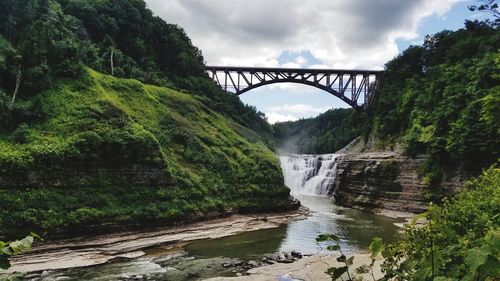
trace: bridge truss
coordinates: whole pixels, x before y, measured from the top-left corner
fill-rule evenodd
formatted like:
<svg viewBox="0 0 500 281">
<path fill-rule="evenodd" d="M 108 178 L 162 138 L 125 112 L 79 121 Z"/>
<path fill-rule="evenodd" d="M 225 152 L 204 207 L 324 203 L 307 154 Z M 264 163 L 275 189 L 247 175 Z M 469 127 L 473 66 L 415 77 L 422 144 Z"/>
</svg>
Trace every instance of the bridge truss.
<svg viewBox="0 0 500 281">
<path fill-rule="evenodd" d="M 207 66 L 206 71 L 215 82 L 227 92 L 239 95 L 256 88 L 266 85 L 277 83 L 299 83 L 315 87 L 325 91 L 341 99 L 354 108 L 363 111 L 365 111 L 372 101 L 374 92 L 378 78 L 382 71 L 360 70 L 311 69 L 281 68 L 245 67 Z"/>
</svg>

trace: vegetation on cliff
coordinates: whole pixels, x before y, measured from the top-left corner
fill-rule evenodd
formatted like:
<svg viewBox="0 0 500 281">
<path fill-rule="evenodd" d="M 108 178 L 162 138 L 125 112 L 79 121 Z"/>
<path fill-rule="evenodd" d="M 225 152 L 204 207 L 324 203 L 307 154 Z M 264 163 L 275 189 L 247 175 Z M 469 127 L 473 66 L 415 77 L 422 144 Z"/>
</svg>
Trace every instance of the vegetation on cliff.
<svg viewBox="0 0 500 281">
<path fill-rule="evenodd" d="M 182 28 L 165 22 L 150 11 L 143 0 L 8 0 L 0 2 L 0 206 L 0 237 L 15 229 L 18 235 L 27 231 L 80 230 L 97 225 L 119 226 L 191 220 L 235 212 L 286 209 L 296 205 L 289 200 L 288 190 L 284 185 L 278 161 L 270 148 L 273 144 L 271 127 L 256 109 L 245 105 L 235 96 L 226 94 L 205 75 L 203 58 L 199 49 L 194 46 Z"/>
<path fill-rule="evenodd" d="M 82 230 L 93 225 L 111 223 L 122 225 L 164 221 L 183 221 L 235 212 L 276 210 L 290 208 L 289 190 L 285 187 L 277 158 L 261 140 L 257 134 L 209 108 L 210 99 L 178 92 L 171 89 L 143 84 L 136 80 L 116 78 L 88 70 L 78 79 L 61 80 L 49 89 L 31 99 L 37 105 L 39 117 L 28 124 L 24 123 L 12 132 L 0 134 L 0 177 L 2 184 L 0 191 L 0 222 L 2 234 L 9 229 L 51 230 L 60 229 Z"/>
</svg>

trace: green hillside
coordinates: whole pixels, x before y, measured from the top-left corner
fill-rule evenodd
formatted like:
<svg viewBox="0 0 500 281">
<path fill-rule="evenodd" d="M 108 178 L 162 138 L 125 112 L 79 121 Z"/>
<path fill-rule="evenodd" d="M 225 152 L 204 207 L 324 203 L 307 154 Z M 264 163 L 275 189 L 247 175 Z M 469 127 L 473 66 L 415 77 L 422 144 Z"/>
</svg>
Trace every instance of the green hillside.
<svg viewBox="0 0 500 281">
<path fill-rule="evenodd" d="M 323 154 L 337 152 L 363 133 L 364 118 L 363 114 L 353 109 L 340 109 L 332 109 L 314 118 L 303 119 L 296 121 L 283 122 L 274 124 L 273 127 L 278 147 L 285 153 Z"/>
<path fill-rule="evenodd" d="M 204 72 L 204 59 L 200 50 L 194 46 L 184 30 L 179 25 L 168 23 L 154 15 L 143 0 L 101 0 L 97 1 L 77 0 L 7 0 L 0 3 L 0 131 L 12 131 L 22 123 L 29 123 L 38 116 L 30 114 L 37 109 L 31 107 L 30 98 L 52 87 L 61 79 L 79 79 L 86 67 L 121 78 L 133 78 L 147 84 L 162 86 L 196 95 L 210 98 L 211 102 L 207 104 L 210 108 L 257 132 L 272 146 L 272 128 L 253 107 L 245 105 L 235 96 L 224 93 Z"/>
<path fill-rule="evenodd" d="M 53 88 L 38 95 L 31 101 L 39 110 L 37 120 L 29 124 L 22 124 L 13 132 L 0 134 L 0 223 L 2 232 L 14 229 L 23 234 L 23 229 L 52 231 L 58 229 L 79 231 L 89 229 L 91 225 L 111 223 L 118 225 L 141 224 L 191 220 L 236 212 L 282 210 L 295 206 L 289 196 L 289 191 L 284 185 L 277 158 L 254 132 L 215 112 L 207 106 L 211 101 L 207 98 L 193 96 L 166 88 L 142 84 L 135 80 L 115 78 L 88 69 L 79 79 L 61 80 Z"/>
</svg>

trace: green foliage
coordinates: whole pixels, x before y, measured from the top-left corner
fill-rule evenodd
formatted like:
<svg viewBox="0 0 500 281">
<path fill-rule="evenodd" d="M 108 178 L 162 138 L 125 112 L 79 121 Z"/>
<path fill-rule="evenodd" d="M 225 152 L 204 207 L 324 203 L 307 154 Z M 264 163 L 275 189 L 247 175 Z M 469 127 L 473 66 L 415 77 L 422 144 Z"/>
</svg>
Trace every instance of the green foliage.
<svg viewBox="0 0 500 281">
<path fill-rule="evenodd" d="M 402 142 L 408 155 L 424 153 L 429 154 L 430 158 L 423 170 L 423 174 L 431 185 L 439 183 L 442 169 L 454 169 L 462 162 L 465 169 L 473 173 L 479 173 L 483 167 L 487 167 L 496 161 L 500 155 L 500 125 L 497 121 L 500 117 L 498 103 L 500 99 L 500 75 L 500 34 L 497 27 L 492 27 L 483 22 L 466 22 L 466 28 L 455 32 L 443 31 L 432 36 L 427 36 L 423 46 L 413 46 L 404 51 L 401 55 L 388 63 L 378 88 L 375 101 L 371 109 L 368 122 L 372 127 L 367 126 L 376 137 L 391 142 Z"/>
<path fill-rule="evenodd" d="M 137 81 L 117 78 L 87 70 L 80 78 L 60 81 L 50 89 L 36 96 L 40 116 L 36 121 L 23 124 L 10 133 L 0 135 L 0 175 L 3 187 L 0 191 L 0 224 L 5 227 L 0 230 L 3 235 L 30 229 L 52 233 L 56 231 L 92 231 L 92 226 L 134 225 L 164 222 L 187 221 L 237 212 L 254 212 L 293 208 L 297 205 L 289 196 L 289 190 L 284 186 L 278 159 L 255 133 L 205 106 L 206 98 L 181 93 L 170 89 L 143 84 Z"/>
<path fill-rule="evenodd" d="M 480 177 L 467 183 L 465 188 L 453 198 L 444 202 L 443 207 L 431 206 L 426 214 L 420 217 L 426 217 L 428 221 L 424 225 L 412 224 L 407 226 L 402 240 L 393 245 L 389 245 L 384 253 L 385 260 L 383 266 L 385 273 L 385 280 L 493 280 L 500 278 L 500 263 L 499 259 L 500 249 L 500 221 L 498 215 L 500 211 L 500 169 L 492 167 Z"/>
<path fill-rule="evenodd" d="M 338 267 L 329 267 L 325 273 L 330 276 L 332 281 L 342 278 L 343 275 L 347 275 L 349 281 L 353 280 L 350 273 L 349 268 L 353 263 L 354 258 L 353 256 L 348 258 L 344 255 L 340 246 L 340 238 L 333 234 L 321 234 L 316 238 L 316 242 L 326 245 L 327 250 L 332 251 L 339 251 L 340 255 L 337 259 L 338 263 L 342 263 L 345 265 Z"/>
<path fill-rule="evenodd" d="M 351 273 L 350 268 L 354 263 L 354 256 L 347 258 L 343 252 L 340 245 L 340 238 L 333 234 L 321 234 L 316 238 L 316 242 L 321 245 L 326 245 L 326 249 L 329 251 L 339 251 L 340 255 L 336 258 L 337 262 L 342 263 L 342 266 L 328 268 L 325 273 L 330 276 L 332 281 L 338 280 L 338 279 L 350 281 L 357 280 L 363 280 L 364 277 Z M 380 238 L 373 238 L 373 240 L 369 246 L 372 262 L 368 265 L 363 265 L 355 269 L 355 273 L 362 274 L 370 273 L 374 281 L 375 279 L 373 269 L 376 259 L 380 258 L 381 253 L 385 248 L 385 246 Z"/>
<path fill-rule="evenodd" d="M 353 109 L 332 109 L 314 118 L 302 119 L 298 121 L 278 123 L 273 125 L 278 146 L 286 152 L 312 154 L 331 153 L 337 151 L 345 146 L 362 134 L 363 120 L 363 115 Z"/>
<path fill-rule="evenodd" d="M 204 61 L 200 50 L 194 46 L 182 28 L 173 24 L 168 24 L 150 11 L 143 0 L 104 0 L 100 1 L 70 0 L 5 0 L 0 3 L 0 132 L 15 130 L 22 123 L 28 124 L 38 119 L 38 108 L 31 97 L 53 87 L 59 80 L 67 78 L 76 79 L 82 75 L 86 66 L 98 71 L 123 78 L 133 78 L 145 83 L 186 91 L 192 94 L 208 97 L 202 100 L 206 106 L 230 118 L 262 135 L 268 145 L 272 146 L 272 130 L 263 117 L 255 108 L 244 105 L 237 97 L 225 93 L 211 81 L 204 72 Z M 21 77 L 18 97 L 14 109 L 10 110 L 5 106 L 15 90 L 17 77 Z M 19 106 L 24 103 L 32 106 Z"/>
<path fill-rule="evenodd" d="M 31 249 L 31 247 L 35 239 L 41 239 L 37 234 L 32 233 L 21 240 L 17 240 L 10 242 L 6 242 L 0 241 L 0 270 L 7 270 L 10 266 L 9 258 L 13 256 L 18 255 Z"/>
</svg>

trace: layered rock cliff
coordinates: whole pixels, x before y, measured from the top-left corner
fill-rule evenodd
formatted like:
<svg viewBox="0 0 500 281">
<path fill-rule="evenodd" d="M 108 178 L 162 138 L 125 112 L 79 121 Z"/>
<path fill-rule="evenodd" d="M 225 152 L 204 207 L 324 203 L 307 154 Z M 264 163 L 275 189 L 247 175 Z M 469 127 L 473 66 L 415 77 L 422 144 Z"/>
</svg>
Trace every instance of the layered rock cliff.
<svg viewBox="0 0 500 281">
<path fill-rule="evenodd" d="M 418 171 L 426 159 L 425 155 L 412 158 L 406 157 L 397 152 L 366 152 L 364 153 L 352 153 L 343 155 L 338 159 L 337 168 L 337 173 L 333 187 L 330 192 L 334 199 L 336 204 L 378 212 L 384 210 L 417 213 L 424 211 L 433 197 L 454 192 L 462 183 L 461 175 L 448 176 L 442 183 L 439 189 L 429 187 L 419 175 Z"/>
</svg>

